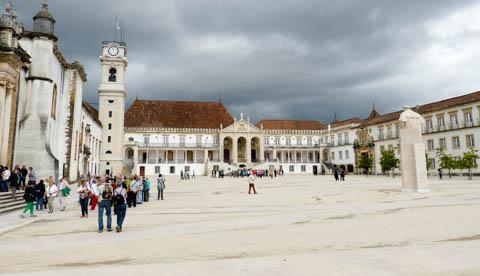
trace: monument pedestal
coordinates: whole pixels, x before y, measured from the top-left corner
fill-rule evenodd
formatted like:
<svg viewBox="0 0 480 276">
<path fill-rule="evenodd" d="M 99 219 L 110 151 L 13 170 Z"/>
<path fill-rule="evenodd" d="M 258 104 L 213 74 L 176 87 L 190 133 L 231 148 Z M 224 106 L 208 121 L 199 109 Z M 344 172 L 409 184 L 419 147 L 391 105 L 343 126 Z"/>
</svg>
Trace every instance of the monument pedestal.
<svg viewBox="0 0 480 276">
<path fill-rule="evenodd" d="M 401 153 L 402 184 L 402 191 L 407 192 L 429 192 L 427 185 L 427 174 L 425 152 L 425 146 L 422 141 L 421 134 L 418 129 L 409 128 L 400 129 Z"/>
</svg>

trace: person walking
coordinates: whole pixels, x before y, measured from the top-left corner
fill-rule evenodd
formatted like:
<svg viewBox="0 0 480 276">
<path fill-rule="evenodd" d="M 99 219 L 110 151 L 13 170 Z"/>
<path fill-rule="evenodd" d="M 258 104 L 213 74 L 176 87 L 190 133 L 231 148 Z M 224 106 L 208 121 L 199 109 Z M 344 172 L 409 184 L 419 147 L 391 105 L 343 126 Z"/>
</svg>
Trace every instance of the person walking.
<svg viewBox="0 0 480 276">
<path fill-rule="evenodd" d="M 345 181 L 345 177 L 346 173 L 345 169 L 341 169 L 340 175 L 341 181 Z"/>
<path fill-rule="evenodd" d="M 88 199 L 89 190 L 85 179 L 83 179 L 82 181 L 81 179 L 81 184 L 79 188 L 78 187 L 77 192 L 79 195 L 79 199 L 81 210 L 81 218 L 88 218 L 88 205 L 89 197 Z"/>
<path fill-rule="evenodd" d="M 149 201 L 150 184 L 150 181 L 148 177 L 145 182 L 144 193 L 143 192 L 144 196 L 144 201 L 147 202 Z"/>
<path fill-rule="evenodd" d="M 129 208 L 133 206 L 135 208 L 136 208 L 137 202 L 137 196 L 139 184 L 138 183 L 137 176 L 134 176 L 133 180 L 131 180 L 129 190 L 127 194 L 127 200 L 128 206 Z"/>
<path fill-rule="evenodd" d="M 17 169 L 15 169 L 10 175 L 10 185 L 12 189 L 12 191 L 11 195 L 13 199 L 16 199 L 16 193 L 20 188 L 21 182 L 20 175 L 20 171 Z"/>
<path fill-rule="evenodd" d="M 137 204 L 142 204 L 143 200 L 143 196 L 144 182 L 144 177 L 139 177 L 141 178 L 137 181 L 138 185 L 138 189 L 136 197 L 137 197 Z"/>
<path fill-rule="evenodd" d="M 55 199 L 58 195 L 58 189 L 51 178 L 49 178 L 48 181 L 48 186 L 46 190 L 46 194 L 48 207 L 48 213 L 53 213 L 54 209 L 54 201 Z"/>
<path fill-rule="evenodd" d="M 157 200 L 164 200 L 163 193 L 165 189 L 165 179 L 162 174 L 159 174 L 158 178 L 157 179 L 157 189 L 158 193 Z"/>
<path fill-rule="evenodd" d="M 124 185 L 118 185 L 120 186 L 115 189 L 114 193 L 115 211 L 116 209 L 117 221 L 116 232 L 118 233 L 122 232 L 123 228 L 123 224 L 126 214 L 127 205 L 125 204 L 126 190 Z"/>
<path fill-rule="evenodd" d="M 255 187 L 255 182 L 256 178 L 254 172 L 253 174 L 253 170 L 248 177 L 249 189 L 248 193 L 251 194 L 252 189 L 255 195 L 256 194 L 257 194 Z"/>
<path fill-rule="evenodd" d="M 28 173 L 28 182 L 33 182 L 33 185 L 35 185 L 37 180 L 36 175 L 36 174 L 31 166 L 30 168 L 29 166 Z"/>
<path fill-rule="evenodd" d="M 443 176 L 443 172 L 441 168 L 439 168 L 438 171 L 438 175 L 440 180 L 442 180 Z"/>
<path fill-rule="evenodd" d="M 334 177 L 335 181 L 338 181 L 339 180 L 339 176 L 338 171 L 336 166 L 335 165 L 333 169 L 334 171 Z"/>
<path fill-rule="evenodd" d="M 98 181 L 94 178 L 89 182 L 88 186 L 89 192 L 90 190 L 91 206 L 91 211 L 95 211 L 98 202 L 99 192 L 97 186 Z"/>
<path fill-rule="evenodd" d="M 38 184 L 35 184 L 34 189 L 35 187 L 36 205 L 36 210 L 38 211 L 40 210 L 41 212 L 44 208 L 44 203 L 46 194 L 45 183 L 44 185 L 44 180 L 40 180 Z M 28 180 L 28 185 L 31 185 L 35 182 L 29 181 Z"/>
<path fill-rule="evenodd" d="M 107 217 L 107 227 L 106 227 L 108 232 L 112 231 L 112 227 L 111 225 L 112 221 L 111 208 L 112 210 L 113 189 L 110 183 L 106 182 L 101 179 L 98 188 L 100 195 L 98 198 L 98 233 L 102 233 L 104 228 L 103 219 L 103 214 L 104 209 Z"/>
<path fill-rule="evenodd" d="M 34 212 L 34 208 L 35 194 L 35 190 L 33 186 L 34 185 L 29 184 L 25 189 L 24 195 L 23 197 L 26 203 L 26 207 L 24 208 L 22 213 L 20 217 L 25 218 L 25 214 L 29 211 L 31 217 L 35 217 Z"/>
<path fill-rule="evenodd" d="M 68 183 L 65 178 L 61 177 L 59 181 L 58 187 L 59 191 L 59 195 L 60 211 L 64 211 L 66 209 L 65 202 L 66 199 L 70 193 L 70 188 Z"/>
<path fill-rule="evenodd" d="M 9 171 L 7 166 L 6 166 L 2 168 L 2 171 L 0 185 L 0 192 L 8 192 L 9 181 L 10 177 L 10 171 Z"/>
<path fill-rule="evenodd" d="M 20 170 L 20 175 L 21 189 L 25 189 L 27 185 L 26 184 L 26 179 L 28 175 L 28 170 L 24 164 Z"/>
</svg>

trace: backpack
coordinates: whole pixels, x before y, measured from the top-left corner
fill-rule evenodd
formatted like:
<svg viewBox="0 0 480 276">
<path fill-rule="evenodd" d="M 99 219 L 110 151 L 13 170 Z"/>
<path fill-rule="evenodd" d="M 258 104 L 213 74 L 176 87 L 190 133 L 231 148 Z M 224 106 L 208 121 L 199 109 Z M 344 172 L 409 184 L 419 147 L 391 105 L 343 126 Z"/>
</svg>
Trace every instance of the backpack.
<svg viewBox="0 0 480 276">
<path fill-rule="evenodd" d="M 123 191 L 123 187 L 122 190 L 121 189 L 120 193 L 116 193 L 114 197 L 114 200 L 115 204 L 120 205 L 120 204 L 124 204 L 125 202 L 124 196 L 121 194 L 121 190 L 122 192 Z"/>
<path fill-rule="evenodd" d="M 105 200 L 110 200 L 112 197 L 112 188 L 109 186 L 107 186 L 102 193 L 102 199 Z"/>
</svg>

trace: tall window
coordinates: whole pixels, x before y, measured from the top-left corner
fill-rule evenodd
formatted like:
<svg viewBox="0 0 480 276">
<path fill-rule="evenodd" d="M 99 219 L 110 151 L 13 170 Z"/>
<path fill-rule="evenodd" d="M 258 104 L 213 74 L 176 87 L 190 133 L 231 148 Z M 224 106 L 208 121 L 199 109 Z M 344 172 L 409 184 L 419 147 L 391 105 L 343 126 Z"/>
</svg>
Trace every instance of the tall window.
<svg viewBox="0 0 480 276">
<path fill-rule="evenodd" d="M 267 137 L 264 138 L 264 143 L 265 145 L 269 145 L 269 138 Z"/>
<path fill-rule="evenodd" d="M 384 135 L 383 128 L 379 128 L 378 131 L 378 138 L 379 140 L 383 140 L 384 139 Z"/>
<path fill-rule="evenodd" d="M 111 68 L 109 71 L 109 76 L 108 81 L 111 82 L 116 82 L 116 78 L 117 70 L 115 68 Z"/>
<path fill-rule="evenodd" d="M 52 104 L 51 109 L 51 117 L 55 119 L 56 117 L 57 98 L 58 94 L 57 90 L 57 86 L 55 83 L 54 85 L 52 95 L 52 101 L 51 99 Z"/>
<path fill-rule="evenodd" d="M 466 135 L 466 141 L 467 147 L 474 147 L 475 145 L 474 136 L 473 134 L 471 135 Z"/>
<path fill-rule="evenodd" d="M 334 160 L 335 158 L 335 154 L 332 150 L 331 155 L 331 159 Z"/>
<path fill-rule="evenodd" d="M 426 125 L 427 131 L 431 131 L 433 127 L 432 121 L 431 119 L 427 119 L 426 121 Z"/>
<path fill-rule="evenodd" d="M 434 141 L 432 138 L 431 140 L 427 140 L 428 151 L 434 151 Z"/>
<path fill-rule="evenodd" d="M 445 124 L 443 115 L 440 115 L 437 119 L 437 123 L 439 128 L 441 128 L 441 129 L 445 127 Z"/>
<path fill-rule="evenodd" d="M 450 122 L 452 126 L 453 127 L 457 127 L 458 123 L 457 116 L 456 114 L 451 114 L 450 117 Z"/>
<path fill-rule="evenodd" d="M 108 136 L 107 138 L 107 142 L 110 143 L 111 141 L 111 136 Z"/>
<path fill-rule="evenodd" d="M 155 174 L 160 174 L 161 170 L 160 166 L 155 166 Z"/>
<path fill-rule="evenodd" d="M 343 152 L 341 151 L 338 152 L 339 160 L 342 160 L 343 158 Z"/>
<path fill-rule="evenodd" d="M 465 123 L 468 125 L 466 126 L 470 126 L 470 125 L 472 122 L 472 115 L 470 111 L 465 111 L 464 113 Z"/>
<path fill-rule="evenodd" d="M 111 130 L 112 128 L 112 124 L 110 122 L 108 125 L 108 129 Z"/>
<path fill-rule="evenodd" d="M 392 132 L 392 128 L 393 127 L 389 126 L 387 128 L 387 138 L 389 139 L 393 137 Z"/>
<path fill-rule="evenodd" d="M 337 137 L 338 145 L 342 145 L 343 144 L 342 139 L 342 134 L 338 134 Z"/>
<path fill-rule="evenodd" d="M 113 112 L 111 111 L 109 111 L 109 117 L 111 118 L 113 116 Z"/>
<path fill-rule="evenodd" d="M 349 144 L 349 137 L 348 133 L 344 133 L 344 142 L 345 144 Z"/>
<path fill-rule="evenodd" d="M 446 150 L 447 148 L 446 142 L 446 138 L 440 138 L 439 141 L 439 147 L 442 149 Z"/>
<path fill-rule="evenodd" d="M 345 150 L 345 159 L 349 159 L 349 151 L 347 150 Z"/>
<path fill-rule="evenodd" d="M 459 138 L 458 136 L 454 136 L 453 138 L 452 136 L 452 148 L 455 149 L 459 149 L 460 147 L 460 143 Z"/>
</svg>

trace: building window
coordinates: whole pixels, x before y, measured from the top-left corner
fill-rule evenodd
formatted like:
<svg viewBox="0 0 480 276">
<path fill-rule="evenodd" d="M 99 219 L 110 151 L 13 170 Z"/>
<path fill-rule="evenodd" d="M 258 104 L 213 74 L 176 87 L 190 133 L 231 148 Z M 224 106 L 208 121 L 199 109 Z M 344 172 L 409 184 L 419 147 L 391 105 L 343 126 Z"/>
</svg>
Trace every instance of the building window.
<svg viewBox="0 0 480 276">
<path fill-rule="evenodd" d="M 458 123 L 457 116 L 456 114 L 451 114 L 450 117 L 450 122 L 452 127 L 457 127 Z"/>
<path fill-rule="evenodd" d="M 431 140 L 427 140 L 427 145 L 428 151 L 434 151 L 435 147 L 434 149 L 434 141 L 432 138 Z"/>
<path fill-rule="evenodd" d="M 280 143 L 280 138 L 279 137 L 275 137 L 274 142 L 274 144 L 278 146 Z"/>
<path fill-rule="evenodd" d="M 308 146 L 312 146 L 313 145 L 312 141 L 312 137 L 308 137 L 307 140 L 307 144 Z"/>
<path fill-rule="evenodd" d="M 160 171 L 160 166 L 155 166 L 155 174 L 160 174 L 161 170 Z"/>
<path fill-rule="evenodd" d="M 446 138 L 440 138 L 439 141 L 439 145 L 440 149 L 446 150 L 447 148 L 446 142 Z"/>
<path fill-rule="evenodd" d="M 299 145 L 299 147 L 302 143 L 302 137 L 298 137 L 296 138 L 297 140 L 297 145 Z"/>
<path fill-rule="evenodd" d="M 334 160 L 335 158 L 335 153 L 333 152 L 331 152 L 331 159 Z"/>
<path fill-rule="evenodd" d="M 343 158 L 343 152 L 341 151 L 338 152 L 339 160 L 342 160 Z"/>
<path fill-rule="evenodd" d="M 455 149 L 459 149 L 460 147 L 460 143 L 459 138 L 458 136 L 454 136 L 453 138 L 452 136 L 452 148 Z"/>
<path fill-rule="evenodd" d="M 106 165 L 109 166 L 110 164 L 110 162 L 106 162 Z"/>
<path fill-rule="evenodd" d="M 445 127 L 445 124 L 443 115 L 441 115 L 441 116 L 437 118 L 437 123 L 439 128 L 442 129 Z"/>
<path fill-rule="evenodd" d="M 393 145 L 388 145 L 388 149 L 389 151 L 393 151 L 394 147 L 393 149 Z"/>
<path fill-rule="evenodd" d="M 264 143 L 265 145 L 269 145 L 269 138 L 267 137 L 265 138 L 264 139 Z"/>
<path fill-rule="evenodd" d="M 390 126 L 388 127 L 387 128 L 387 138 L 389 139 L 393 137 L 392 134 L 392 127 Z"/>
<path fill-rule="evenodd" d="M 57 100 L 58 93 L 57 90 L 57 86 L 58 85 L 54 84 L 52 95 L 52 101 L 51 112 L 51 116 L 54 120 L 56 118 L 56 114 Z"/>
<path fill-rule="evenodd" d="M 380 147 L 380 151 L 381 153 L 385 151 L 385 146 L 383 145 L 381 146 Z"/>
<path fill-rule="evenodd" d="M 175 166 L 170 166 L 170 170 L 169 168 L 170 174 L 175 174 Z"/>
<path fill-rule="evenodd" d="M 344 133 L 344 142 L 345 144 L 349 144 L 349 137 L 348 133 Z"/>
<path fill-rule="evenodd" d="M 331 135 L 330 140 L 331 146 L 335 146 L 335 144 L 334 135 Z"/>
<path fill-rule="evenodd" d="M 289 146 L 291 145 L 291 137 L 287 137 L 286 140 L 286 145 Z"/>
<path fill-rule="evenodd" d="M 109 117 L 111 118 L 113 116 L 113 112 L 111 111 L 109 111 Z"/>
<path fill-rule="evenodd" d="M 379 140 L 383 140 L 384 139 L 384 135 L 383 128 L 378 128 L 378 138 Z"/>
<path fill-rule="evenodd" d="M 108 125 L 108 129 L 111 130 L 112 128 L 112 124 L 110 122 Z"/>
<path fill-rule="evenodd" d="M 109 71 L 109 76 L 108 81 L 111 82 L 116 82 L 116 78 L 117 70 L 115 68 L 111 68 Z"/>
<path fill-rule="evenodd" d="M 466 144 L 468 148 L 473 147 L 475 146 L 474 135 L 472 134 L 470 135 L 466 135 Z"/>
<path fill-rule="evenodd" d="M 472 115 L 470 111 L 467 112 L 466 110 L 464 113 L 464 115 L 466 126 L 471 126 L 472 120 Z"/>
<path fill-rule="evenodd" d="M 301 167 L 301 172 L 306 172 L 306 167 L 307 166 L 303 165 Z"/>
<path fill-rule="evenodd" d="M 289 172 L 294 172 L 294 165 L 290 165 L 289 168 Z"/>
<path fill-rule="evenodd" d="M 112 152 L 110 151 L 106 151 L 106 154 L 112 154 Z"/>
<path fill-rule="evenodd" d="M 107 138 L 107 142 L 110 143 L 111 143 L 111 136 L 108 136 Z"/>
<path fill-rule="evenodd" d="M 345 159 L 349 159 L 349 151 L 347 150 L 345 150 Z"/>
</svg>

